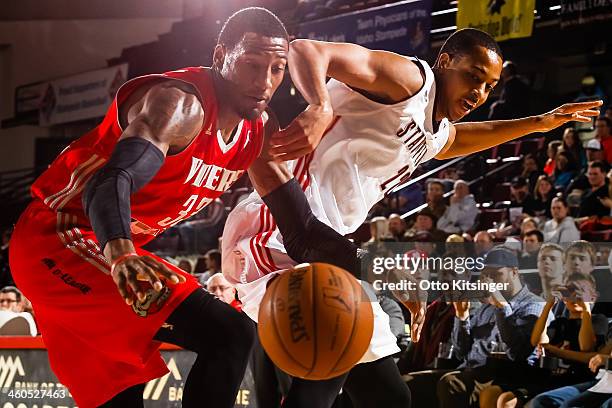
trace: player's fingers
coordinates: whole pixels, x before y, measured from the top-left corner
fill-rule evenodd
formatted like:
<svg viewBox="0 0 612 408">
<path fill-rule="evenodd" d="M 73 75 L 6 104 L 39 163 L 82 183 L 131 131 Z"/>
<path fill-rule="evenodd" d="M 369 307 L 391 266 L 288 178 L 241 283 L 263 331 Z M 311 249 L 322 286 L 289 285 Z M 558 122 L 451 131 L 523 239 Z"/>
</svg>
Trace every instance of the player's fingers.
<svg viewBox="0 0 612 408">
<path fill-rule="evenodd" d="M 127 288 L 125 275 L 119 271 L 118 273 L 114 274 L 113 279 L 114 280 L 120 295 L 128 305 L 130 305 L 134 302 L 128 292 Z"/>
<path fill-rule="evenodd" d="M 126 275 L 127 284 L 137 298 L 137 299 L 142 301 L 145 296 L 144 291 L 141 289 L 137 279 L 138 269 L 133 266 L 135 265 L 126 265 L 128 271 Z"/>
<path fill-rule="evenodd" d="M 144 273 L 144 280 L 148 281 L 155 290 L 159 292 L 163 287 L 163 285 L 159 278 L 153 269 L 143 262 L 142 269 Z"/>
<path fill-rule="evenodd" d="M 596 100 L 594 101 L 590 101 L 582 102 L 570 103 L 563 106 L 567 108 L 574 110 L 580 110 L 589 109 L 601 106 L 603 105 L 603 101 L 601 100 Z"/>
<path fill-rule="evenodd" d="M 591 117 L 600 115 L 600 111 L 598 110 L 591 109 L 589 110 L 583 110 L 579 112 L 578 113 L 583 116 L 591 116 Z"/>
<path fill-rule="evenodd" d="M 170 270 L 167 266 L 153 258 L 149 256 L 145 256 L 141 259 L 148 265 L 159 275 L 163 276 L 171 281 L 176 284 L 187 281 L 182 275 Z"/>
</svg>

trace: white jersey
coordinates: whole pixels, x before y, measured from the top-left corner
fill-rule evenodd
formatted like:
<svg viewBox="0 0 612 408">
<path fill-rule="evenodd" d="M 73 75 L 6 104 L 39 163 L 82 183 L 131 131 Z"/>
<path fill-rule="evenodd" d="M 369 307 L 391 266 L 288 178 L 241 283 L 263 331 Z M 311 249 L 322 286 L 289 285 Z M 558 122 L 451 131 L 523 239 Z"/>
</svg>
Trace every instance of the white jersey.
<svg viewBox="0 0 612 408">
<path fill-rule="evenodd" d="M 309 185 L 306 192 L 314 214 L 321 220 L 343 235 L 353 232 L 365 221 L 370 209 L 392 189 L 406 181 L 419 164 L 436 156 L 447 143 L 450 123 L 445 119 L 434 129 L 433 117 L 434 113 L 435 85 L 434 75 L 427 63 L 414 59 L 415 63 L 421 66 L 426 81 L 420 91 L 410 98 L 395 104 L 378 103 L 333 78 L 327 85 L 336 119 L 308 161 Z"/>
<path fill-rule="evenodd" d="M 333 79 L 327 84 L 335 117 L 333 122 L 314 152 L 288 164 L 301 186 L 316 217 L 343 235 L 353 232 L 364 222 L 370 209 L 392 189 L 407 180 L 419 164 L 436 156 L 447 143 L 450 124 L 445 118 L 435 130 L 433 121 L 435 89 L 435 80 L 431 68 L 421 60 L 407 58 L 405 63 L 418 63 L 425 78 L 423 88 L 413 96 L 397 104 L 385 104 L 376 102 L 340 82 Z M 255 191 L 232 210 L 227 219 L 222 240 L 222 270 L 228 281 L 235 285 L 243 305 L 243 311 L 256 321 L 260 303 L 269 280 L 279 271 L 297 265 L 286 253 L 280 233 L 269 210 Z M 374 315 L 374 334 L 368 350 L 361 362 L 371 361 L 398 352 L 396 340 L 389 328 L 389 319 L 375 300 L 372 304 Z"/>
</svg>

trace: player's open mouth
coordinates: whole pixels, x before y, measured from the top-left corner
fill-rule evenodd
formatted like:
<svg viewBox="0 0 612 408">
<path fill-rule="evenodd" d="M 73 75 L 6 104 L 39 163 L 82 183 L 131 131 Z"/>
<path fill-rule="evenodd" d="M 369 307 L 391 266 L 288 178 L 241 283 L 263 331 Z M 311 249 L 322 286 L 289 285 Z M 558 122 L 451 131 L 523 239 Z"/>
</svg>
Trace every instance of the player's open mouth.
<svg viewBox="0 0 612 408">
<path fill-rule="evenodd" d="M 461 104 L 464 110 L 467 112 L 471 111 L 474 108 L 475 104 L 472 104 L 465 99 L 461 101 Z"/>
</svg>

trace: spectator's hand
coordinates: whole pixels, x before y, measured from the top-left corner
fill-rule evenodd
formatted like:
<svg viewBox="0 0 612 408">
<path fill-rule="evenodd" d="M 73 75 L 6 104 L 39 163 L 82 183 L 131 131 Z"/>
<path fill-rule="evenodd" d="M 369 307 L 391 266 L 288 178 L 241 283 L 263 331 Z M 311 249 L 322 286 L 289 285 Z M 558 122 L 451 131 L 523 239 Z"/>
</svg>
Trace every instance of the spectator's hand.
<svg viewBox="0 0 612 408">
<path fill-rule="evenodd" d="M 333 112 L 330 106 L 320 107 L 309 105 L 306 109 L 295 118 L 285 129 L 281 130 L 272 136 L 270 142 L 272 147 L 269 152 L 270 156 L 277 160 L 286 161 L 296 159 L 305 155 L 313 151 L 319 143 L 324 133 L 330 124 L 333 118 Z"/>
<path fill-rule="evenodd" d="M 539 131 L 543 132 L 547 132 L 556 128 L 564 124 L 572 121 L 581 122 L 591 122 L 593 117 L 599 116 L 599 107 L 603 104 L 603 100 L 592 101 L 575 103 L 567 103 L 549 112 L 538 116 L 539 122 Z"/>
<path fill-rule="evenodd" d="M 414 302 L 405 302 L 403 303 L 410 312 L 411 316 L 411 340 L 414 342 L 419 342 L 421 333 L 425 321 L 426 307 L 426 302 L 420 301 L 416 301 Z"/>
<path fill-rule="evenodd" d="M 609 358 L 609 355 L 603 354 L 596 354 L 596 355 L 592 357 L 589 361 L 589 368 L 592 372 L 596 373 L 598 371 L 599 367 L 604 366 Z"/>
<path fill-rule="evenodd" d="M 612 209 L 612 198 L 608 197 L 598 197 L 599 201 L 600 199 L 601 204 L 610 209 Z"/>
<path fill-rule="evenodd" d="M 567 290 L 564 286 L 556 286 L 556 287 L 552 289 L 548 297 L 547 301 L 553 303 L 553 305 L 557 303 L 558 301 L 562 301 L 563 300 L 563 296 L 562 291 Z"/>
<path fill-rule="evenodd" d="M 176 284 L 181 283 L 186 281 L 185 277 L 171 270 L 165 265 L 157 260 L 149 256 L 138 256 L 134 255 L 123 259 L 112 268 L 111 275 L 116 285 L 121 296 L 128 305 L 132 305 L 136 300 L 143 301 L 146 297 L 145 292 L 138 281 L 149 282 L 152 287 L 158 292 L 162 290 L 164 285 L 160 278 L 169 280 Z"/>
<path fill-rule="evenodd" d="M 458 301 L 456 302 L 452 302 L 455 308 L 455 311 L 456 317 L 463 321 L 467 320 L 469 316 L 470 301 Z"/>
</svg>

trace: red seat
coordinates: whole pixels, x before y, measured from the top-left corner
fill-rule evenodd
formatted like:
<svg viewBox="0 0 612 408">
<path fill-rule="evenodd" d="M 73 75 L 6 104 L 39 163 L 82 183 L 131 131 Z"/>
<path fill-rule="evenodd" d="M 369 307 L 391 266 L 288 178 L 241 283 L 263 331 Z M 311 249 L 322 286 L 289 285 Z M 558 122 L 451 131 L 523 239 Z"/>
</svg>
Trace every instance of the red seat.
<svg viewBox="0 0 612 408">
<path fill-rule="evenodd" d="M 537 139 L 525 139 L 521 141 L 519 152 L 520 155 L 525 155 L 530 153 L 533 154 L 537 154 L 541 147 L 543 138 L 539 138 Z"/>
<path fill-rule="evenodd" d="M 581 233 L 581 238 L 590 242 L 609 242 L 612 238 L 612 228 L 607 230 L 597 231 L 586 231 Z"/>
</svg>

